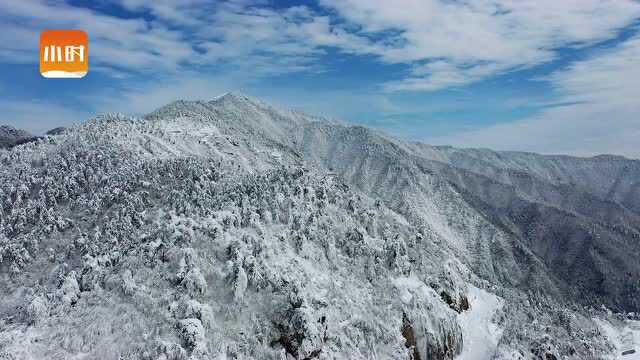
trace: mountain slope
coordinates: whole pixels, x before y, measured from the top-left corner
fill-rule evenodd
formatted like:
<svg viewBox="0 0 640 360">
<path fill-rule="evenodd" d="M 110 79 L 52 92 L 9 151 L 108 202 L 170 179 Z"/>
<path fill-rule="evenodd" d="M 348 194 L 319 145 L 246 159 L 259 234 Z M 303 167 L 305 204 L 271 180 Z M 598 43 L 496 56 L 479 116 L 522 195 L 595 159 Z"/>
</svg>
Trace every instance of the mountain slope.
<svg viewBox="0 0 640 360">
<path fill-rule="evenodd" d="M 20 130 L 8 125 L 0 125 L 0 149 L 5 148 L 11 148 L 17 145 L 37 140 L 37 137 L 23 130 Z"/>
<path fill-rule="evenodd" d="M 68 358 L 85 354 L 95 358 L 234 358 L 279 359 L 283 356 L 312 359 L 319 356 L 401 358 L 408 356 L 401 328 L 409 330 L 418 352 L 450 358 L 462 348 L 461 331 L 456 321 L 457 314 L 431 286 L 447 289 L 456 302 L 463 289 L 425 275 L 445 273 L 444 265 L 433 264 L 440 251 L 428 248 L 427 237 L 400 217 L 330 176 L 298 166 L 292 153 L 274 157 L 256 144 L 245 146 L 241 139 L 227 139 L 196 121 L 190 128 L 180 119 L 180 133 L 174 121 L 143 121 L 105 115 L 46 143 L 29 144 L 15 152 L 4 153 L 1 161 L 8 171 L 1 173 L 3 198 L 0 247 L 0 291 L 5 295 L 1 305 L 0 354 L 17 358 Z M 414 274 L 408 270 L 410 261 L 414 263 Z"/>
<path fill-rule="evenodd" d="M 515 153 L 499 153 L 477 150 L 456 150 L 456 154 L 470 154 L 451 156 L 448 148 L 429 148 L 424 145 L 407 144 L 384 136 L 362 127 L 347 127 L 322 123 L 311 123 L 306 126 L 297 150 L 304 153 L 306 159 L 335 170 L 350 183 L 385 200 L 392 209 L 427 223 L 463 254 L 474 253 L 468 258 L 478 272 L 491 279 L 531 288 L 531 276 L 543 287 L 539 290 L 554 294 L 559 300 L 568 297 L 593 305 L 604 303 L 619 310 L 636 311 L 640 308 L 640 289 L 634 281 L 640 277 L 640 217 L 633 207 L 626 206 L 638 202 L 633 192 L 625 191 L 625 202 L 615 200 L 622 195 L 622 188 L 637 188 L 640 184 L 640 177 L 633 176 L 635 169 L 640 169 L 640 161 L 612 158 L 613 164 L 607 165 L 606 157 L 586 159 Z M 611 179 L 605 175 L 614 173 Z"/>
<path fill-rule="evenodd" d="M 585 306 L 603 305 L 629 312 L 637 309 L 638 219 L 633 176 L 638 162 L 616 158 L 581 159 L 434 147 L 397 140 L 364 127 L 342 125 L 296 112 L 281 110 L 241 94 L 228 94 L 209 101 L 176 101 L 138 120 L 120 115 L 103 115 L 46 140 L 0 153 L 0 200 L 0 315 L 0 357 L 22 358 L 231 359 L 410 359 L 467 359 L 472 352 L 499 359 L 542 358 L 606 358 L 614 349 L 615 340 L 603 336 L 600 321 L 613 321 L 606 314 Z"/>
</svg>

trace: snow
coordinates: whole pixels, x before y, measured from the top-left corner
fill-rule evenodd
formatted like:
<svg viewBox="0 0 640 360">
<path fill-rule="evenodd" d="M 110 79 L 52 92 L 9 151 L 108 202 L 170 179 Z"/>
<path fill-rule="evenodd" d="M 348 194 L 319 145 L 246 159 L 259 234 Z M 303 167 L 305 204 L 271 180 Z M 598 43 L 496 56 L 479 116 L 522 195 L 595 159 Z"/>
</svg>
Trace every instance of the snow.
<svg viewBox="0 0 640 360">
<path fill-rule="evenodd" d="M 427 292 L 429 288 L 421 281 L 415 277 L 400 277 L 402 278 L 393 279 L 393 283 L 399 292 L 399 296 L 402 302 L 406 305 L 410 304 L 414 297 L 414 293 L 419 292 Z"/>
<path fill-rule="evenodd" d="M 512 177 L 493 168 L 502 166 L 521 171 L 534 167 L 537 179 L 552 173 L 534 164 L 547 161 L 538 157 L 523 169 L 507 155 L 463 152 L 475 159 L 467 161 L 434 149 L 440 164 L 421 155 L 422 149 L 364 128 L 325 122 L 303 114 L 279 110 L 247 97 L 227 94 L 208 102 L 174 102 L 139 120 L 119 115 L 103 115 L 61 135 L 1 152 L 0 200 L 0 235 L 0 359 L 7 353 L 23 358 L 81 358 L 167 358 L 292 359 L 318 355 L 320 359 L 407 359 L 409 337 L 423 358 L 483 359 L 503 355 L 529 354 L 533 343 L 562 359 L 601 358 L 609 351 L 590 318 L 580 323 L 583 312 L 574 298 L 566 299 L 572 307 L 554 301 L 556 278 L 534 253 L 537 237 L 524 242 L 517 236 L 518 225 L 506 210 L 571 202 L 545 183 L 519 186 Z M 590 175 L 567 162 L 561 168 L 588 180 Z M 624 349 L 623 330 L 611 324 L 613 335 Z M 499 186 L 506 184 L 517 189 L 513 193 Z M 488 176 L 478 180 L 471 170 Z"/>
<path fill-rule="evenodd" d="M 615 348 L 615 355 L 611 357 L 611 359 L 622 360 L 640 360 L 640 321 L 625 320 L 621 322 L 617 320 L 612 320 L 596 319 L 604 334 L 611 342 Z"/>
<path fill-rule="evenodd" d="M 488 359 L 492 358 L 496 352 L 498 345 L 503 333 L 503 329 L 498 326 L 493 320 L 494 316 L 504 305 L 503 299 L 482 289 L 470 285 L 468 296 L 471 305 L 471 309 L 458 315 L 458 320 L 462 329 L 464 346 L 461 354 L 456 357 L 457 360 L 465 360 Z"/>
<path fill-rule="evenodd" d="M 200 319 L 190 318 L 179 320 L 177 325 L 179 333 L 183 340 L 189 348 L 194 348 L 200 346 L 204 340 L 205 336 L 205 330 Z"/>
</svg>

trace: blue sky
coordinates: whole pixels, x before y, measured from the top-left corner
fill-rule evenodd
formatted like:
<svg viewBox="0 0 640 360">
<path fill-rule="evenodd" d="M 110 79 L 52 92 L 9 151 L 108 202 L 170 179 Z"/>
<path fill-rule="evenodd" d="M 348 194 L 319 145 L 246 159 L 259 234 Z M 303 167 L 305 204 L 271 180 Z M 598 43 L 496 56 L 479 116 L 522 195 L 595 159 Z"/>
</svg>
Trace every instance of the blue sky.
<svg viewBox="0 0 640 360">
<path fill-rule="evenodd" d="M 286 107 L 374 127 L 400 137 L 436 144 L 581 155 L 611 153 L 640 158 L 640 100 L 640 2 L 636 0 L 329 0 L 305 1 L 232 0 L 228 1 L 188 0 L 46 1 L 0 1 L 0 122 L 40 133 L 54 127 L 81 121 L 103 111 L 140 115 L 176 99 L 209 99 L 227 91 L 240 91 Z M 38 72 L 38 36 L 46 28 L 83 28 L 90 36 L 90 72 L 84 79 L 43 79 Z"/>
</svg>

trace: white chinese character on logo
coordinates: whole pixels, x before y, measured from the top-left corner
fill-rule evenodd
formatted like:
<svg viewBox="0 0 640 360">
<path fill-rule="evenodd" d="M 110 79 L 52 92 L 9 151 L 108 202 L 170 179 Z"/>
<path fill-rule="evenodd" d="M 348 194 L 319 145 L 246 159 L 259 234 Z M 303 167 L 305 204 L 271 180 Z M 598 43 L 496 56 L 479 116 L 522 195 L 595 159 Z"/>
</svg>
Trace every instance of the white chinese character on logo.
<svg viewBox="0 0 640 360">
<path fill-rule="evenodd" d="M 44 48 L 44 61 L 47 62 L 57 62 L 62 61 L 61 51 L 61 47 L 53 45 Z"/>
<path fill-rule="evenodd" d="M 64 50 L 65 55 L 64 60 L 66 62 L 74 62 L 76 54 L 79 58 L 79 62 L 84 62 L 84 54 L 85 46 L 82 45 L 78 46 L 73 46 L 69 45 L 64 47 L 65 51 Z M 63 62 L 62 51 L 62 47 L 60 46 L 51 45 L 44 48 L 44 62 Z"/>
<path fill-rule="evenodd" d="M 72 46 L 68 45 L 70 46 L 65 46 L 65 59 L 67 62 L 71 62 L 75 61 L 75 56 L 78 55 L 79 57 L 79 61 L 82 62 L 84 61 L 84 46 L 80 45 L 81 46 Z"/>
</svg>

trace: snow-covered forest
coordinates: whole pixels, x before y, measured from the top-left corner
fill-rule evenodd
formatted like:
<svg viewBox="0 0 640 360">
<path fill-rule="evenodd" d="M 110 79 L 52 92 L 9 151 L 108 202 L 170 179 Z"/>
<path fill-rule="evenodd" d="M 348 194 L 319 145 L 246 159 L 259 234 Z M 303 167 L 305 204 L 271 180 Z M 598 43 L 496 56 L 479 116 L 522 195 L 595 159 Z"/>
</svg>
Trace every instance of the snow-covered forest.
<svg viewBox="0 0 640 360">
<path fill-rule="evenodd" d="M 615 159 L 547 158 L 531 154 L 474 153 L 404 142 L 373 131 L 273 107 L 243 95 L 231 94 L 206 102 L 174 102 L 139 120 L 116 114 L 103 115 L 68 130 L 0 152 L 0 359 L 559 359 L 618 358 L 622 351 L 617 332 L 633 328 L 640 312 L 640 197 L 637 184 L 638 161 Z M 478 167 L 479 156 L 489 165 Z"/>
</svg>

